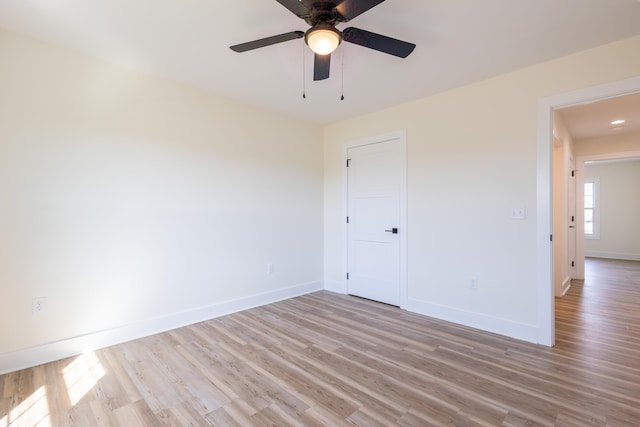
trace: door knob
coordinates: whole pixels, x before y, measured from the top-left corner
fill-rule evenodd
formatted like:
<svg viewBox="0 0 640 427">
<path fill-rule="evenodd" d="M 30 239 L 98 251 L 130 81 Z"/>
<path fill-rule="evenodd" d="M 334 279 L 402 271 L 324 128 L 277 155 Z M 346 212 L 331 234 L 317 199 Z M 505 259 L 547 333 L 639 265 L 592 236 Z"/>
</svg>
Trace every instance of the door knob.
<svg viewBox="0 0 640 427">
<path fill-rule="evenodd" d="M 393 234 L 398 234 L 398 228 L 394 228 L 387 230 L 383 230 L 386 232 L 391 232 Z"/>
</svg>

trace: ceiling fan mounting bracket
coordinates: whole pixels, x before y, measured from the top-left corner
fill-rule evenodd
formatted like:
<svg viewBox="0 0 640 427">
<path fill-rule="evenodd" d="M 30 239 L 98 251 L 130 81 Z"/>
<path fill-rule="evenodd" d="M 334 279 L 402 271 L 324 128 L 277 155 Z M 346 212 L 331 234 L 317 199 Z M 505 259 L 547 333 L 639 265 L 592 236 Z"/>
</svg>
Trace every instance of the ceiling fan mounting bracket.
<svg viewBox="0 0 640 427">
<path fill-rule="evenodd" d="M 307 24 L 313 27 L 319 25 L 329 25 L 333 26 L 340 22 L 347 22 L 347 19 L 337 12 L 335 2 L 320 1 L 318 2 L 314 2 L 309 9 L 311 13 L 303 17 L 303 18 Z"/>
</svg>

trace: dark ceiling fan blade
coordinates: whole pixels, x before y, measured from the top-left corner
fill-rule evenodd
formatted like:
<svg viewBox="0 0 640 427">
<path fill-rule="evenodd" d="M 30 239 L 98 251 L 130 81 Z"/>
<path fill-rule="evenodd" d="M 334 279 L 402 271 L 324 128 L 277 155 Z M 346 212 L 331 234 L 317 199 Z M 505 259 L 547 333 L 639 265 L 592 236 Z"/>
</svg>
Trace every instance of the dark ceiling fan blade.
<svg viewBox="0 0 640 427">
<path fill-rule="evenodd" d="M 264 47 L 283 42 L 300 38 L 304 37 L 304 32 L 300 31 L 294 31 L 278 35 L 260 39 L 249 42 L 236 45 L 230 47 L 233 51 L 238 52 L 244 52 L 255 49 Z"/>
<path fill-rule="evenodd" d="M 331 55 L 329 54 L 325 55 L 321 55 L 315 54 L 314 65 L 314 81 L 323 80 L 329 78 L 330 69 Z"/>
<path fill-rule="evenodd" d="M 343 0 L 336 8 L 337 12 L 345 18 L 345 22 L 352 19 L 361 14 L 376 6 L 386 0 Z"/>
<path fill-rule="evenodd" d="M 343 40 L 352 43 L 357 44 L 372 49 L 399 57 L 405 58 L 412 53 L 416 46 L 415 44 L 403 41 L 357 28 L 350 27 L 343 30 Z"/>
<path fill-rule="evenodd" d="M 301 18 L 306 16 L 311 13 L 310 9 L 306 6 L 299 0 L 275 0 L 296 15 Z"/>
</svg>

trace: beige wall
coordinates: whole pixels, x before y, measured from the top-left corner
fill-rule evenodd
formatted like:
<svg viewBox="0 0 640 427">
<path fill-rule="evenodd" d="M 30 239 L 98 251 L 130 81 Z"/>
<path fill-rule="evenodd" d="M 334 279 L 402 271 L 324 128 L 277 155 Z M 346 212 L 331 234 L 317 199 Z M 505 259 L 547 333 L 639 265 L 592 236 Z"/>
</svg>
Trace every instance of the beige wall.
<svg viewBox="0 0 640 427">
<path fill-rule="evenodd" d="M 585 166 L 585 178 L 597 177 L 599 181 L 600 233 L 600 239 L 585 239 L 585 254 L 589 256 L 624 259 L 640 260 L 640 159 L 633 160 L 596 162 Z"/>
<path fill-rule="evenodd" d="M 575 155 L 581 157 L 589 157 L 608 156 L 617 153 L 627 153 L 640 151 L 640 133 L 627 133 L 618 135 L 581 139 L 575 140 L 574 145 Z"/>
<path fill-rule="evenodd" d="M 346 142 L 406 128 L 408 137 L 408 306 L 421 312 L 535 341 L 538 327 L 536 192 L 537 160 L 537 103 L 543 98 L 587 87 L 620 80 L 640 75 L 640 36 L 532 67 L 371 114 L 327 126 L 325 132 L 325 282 L 337 287 L 344 282 L 344 239 L 341 213 L 344 209 L 342 181 L 343 172 L 342 147 Z M 526 205 L 528 219 L 518 221 L 509 219 L 510 208 Z M 469 290 L 469 277 L 478 277 L 479 290 Z"/>
<path fill-rule="evenodd" d="M 115 67 L 77 53 L 0 31 L 0 283 L 0 354 L 125 325 L 146 321 L 314 282 L 322 287 L 322 175 L 322 129 L 133 70 Z M 34 317 L 31 312 L 32 297 L 47 296 L 46 312 Z M 266 263 L 274 263 L 274 274 L 267 274 Z"/>
</svg>

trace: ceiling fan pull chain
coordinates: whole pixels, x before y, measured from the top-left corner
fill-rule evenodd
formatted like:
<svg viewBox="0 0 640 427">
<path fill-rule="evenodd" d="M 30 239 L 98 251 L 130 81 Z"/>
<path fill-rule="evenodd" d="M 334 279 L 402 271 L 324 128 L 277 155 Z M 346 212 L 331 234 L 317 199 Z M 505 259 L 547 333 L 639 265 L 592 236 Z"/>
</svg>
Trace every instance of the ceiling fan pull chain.
<svg viewBox="0 0 640 427">
<path fill-rule="evenodd" d="M 302 44 L 302 71 L 303 89 L 302 98 L 306 100 L 306 80 L 305 71 L 306 67 L 305 56 L 305 46 L 306 45 Z"/>
<path fill-rule="evenodd" d="M 344 101 L 344 49 L 345 51 L 344 46 L 341 50 L 341 97 L 341 101 Z"/>
</svg>

